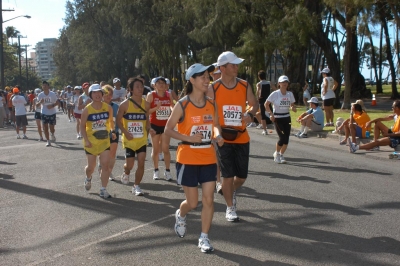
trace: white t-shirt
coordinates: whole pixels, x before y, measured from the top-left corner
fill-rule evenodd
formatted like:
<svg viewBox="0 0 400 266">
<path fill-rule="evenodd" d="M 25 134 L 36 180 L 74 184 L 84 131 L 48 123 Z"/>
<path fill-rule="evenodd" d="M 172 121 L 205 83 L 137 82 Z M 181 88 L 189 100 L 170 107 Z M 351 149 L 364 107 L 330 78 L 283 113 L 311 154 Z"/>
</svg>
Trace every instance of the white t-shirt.
<svg viewBox="0 0 400 266">
<path fill-rule="evenodd" d="M 20 95 L 15 95 L 12 99 L 12 103 L 15 108 L 15 115 L 18 116 L 22 115 L 26 115 L 26 113 L 25 104 L 27 103 L 26 98 Z"/>
<path fill-rule="evenodd" d="M 78 107 L 79 103 L 79 99 L 81 95 L 77 94 L 75 95 L 73 95 L 71 99 L 71 100 L 74 104 L 74 113 L 81 114 L 83 110 L 79 110 Z"/>
<path fill-rule="evenodd" d="M 321 96 L 322 100 L 331 99 L 331 98 L 335 98 L 335 94 L 333 90 L 332 89 L 334 85 L 334 80 L 333 78 L 329 76 L 330 77 L 325 77 L 321 86 Z M 327 91 L 325 95 L 323 95 L 323 94 L 325 83 L 327 83 L 328 84 L 327 89 Z"/>
<path fill-rule="evenodd" d="M 44 101 L 41 105 L 41 113 L 44 115 L 51 115 L 56 114 L 57 111 L 56 108 L 52 108 L 50 109 L 46 106 L 52 105 L 56 103 L 58 98 L 56 94 L 54 92 L 50 91 L 49 91 L 47 95 L 46 95 L 43 90 L 38 96 L 38 101 L 40 102 L 43 98 L 44 100 Z"/>
<path fill-rule="evenodd" d="M 123 101 L 125 100 L 126 94 L 126 89 L 121 87 L 120 90 L 118 90 L 114 87 L 113 93 L 113 97 L 112 101 L 118 104 L 119 104 Z"/>
<path fill-rule="evenodd" d="M 66 102 L 70 102 L 72 95 L 73 97 L 73 93 L 71 90 L 69 93 L 67 90 L 64 94 L 64 100 L 65 98 Z"/>
<path fill-rule="evenodd" d="M 267 101 L 271 102 L 273 106 L 273 111 L 275 119 L 276 118 L 280 118 L 289 117 L 290 115 L 290 108 L 291 104 L 295 102 L 295 99 L 293 93 L 289 91 L 288 90 L 284 96 L 279 89 L 270 94 L 270 95 L 267 99 Z"/>
</svg>

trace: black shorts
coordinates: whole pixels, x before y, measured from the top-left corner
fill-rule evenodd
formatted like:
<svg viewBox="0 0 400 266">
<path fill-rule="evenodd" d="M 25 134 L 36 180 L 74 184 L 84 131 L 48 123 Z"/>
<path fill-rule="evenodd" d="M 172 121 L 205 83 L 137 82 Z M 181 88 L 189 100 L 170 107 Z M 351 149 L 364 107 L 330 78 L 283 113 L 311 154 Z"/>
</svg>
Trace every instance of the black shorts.
<svg viewBox="0 0 400 266">
<path fill-rule="evenodd" d="M 226 143 L 220 147 L 218 147 L 217 155 L 222 177 L 227 178 L 237 177 L 242 178 L 247 178 L 248 173 L 249 155 L 249 150 L 250 146 L 249 142 L 244 144 Z"/>
<path fill-rule="evenodd" d="M 114 133 L 116 134 L 116 138 L 114 141 L 111 137 L 110 135 L 110 144 L 113 143 L 118 143 L 119 141 L 119 132 Z"/>
<path fill-rule="evenodd" d="M 85 148 L 85 153 L 88 155 L 94 155 L 90 153 L 89 153 Z M 110 147 L 108 147 L 108 148 L 103 151 L 110 150 Z"/>
<path fill-rule="evenodd" d="M 400 141 L 400 137 L 389 137 L 390 141 L 390 142 L 389 146 L 393 148 L 395 148 L 399 145 Z"/>
<path fill-rule="evenodd" d="M 177 179 L 177 183 L 180 185 L 190 187 L 196 187 L 201 184 L 208 182 L 215 182 L 216 180 L 217 168 L 217 164 L 203 165 L 186 165 L 176 162 Z"/>
<path fill-rule="evenodd" d="M 333 106 L 335 98 L 329 98 L 331 99 L 327 99 L 323 100 L 324 107 L 327 106 L 325 107 Z"/>
<path fill-rule="evenodd" d="M 26 126 L 28 125 L 27 116 L 25 115 L 18 115 L 16 116 L 15 117 L 16 121 L 16 125 L 17 127 Z"/>
<path fill-rule="evenodd" d="M 151 123 L 151 127 L 156 133 L 156 135 L 163 134 L 165 129 L 165 126 L 159 126 L 152 124 Z"/>
<path fill-rule="evenodd" d="M 43 124 L 57 125 L 56 124 L 56 114 L 50 115 L 46 115 L 42 114 L 41 116 L 41 120 Z"/>
<path fill-rule="evenodd" d="M 41 112 L 35 112 L 34 117 L 36 119 L 41 120 Z"/>
<path fill-rule="evenodd" d="M 135 151 L 129 148 L 126 148 L 125 151 L 125 158 L 134 158 L 136 153 L 138 154 L 143 152 L 146 153 L 147 149 L 147 145 L 148 144 L 142 146 L 142 147 Z"/>
</svg>

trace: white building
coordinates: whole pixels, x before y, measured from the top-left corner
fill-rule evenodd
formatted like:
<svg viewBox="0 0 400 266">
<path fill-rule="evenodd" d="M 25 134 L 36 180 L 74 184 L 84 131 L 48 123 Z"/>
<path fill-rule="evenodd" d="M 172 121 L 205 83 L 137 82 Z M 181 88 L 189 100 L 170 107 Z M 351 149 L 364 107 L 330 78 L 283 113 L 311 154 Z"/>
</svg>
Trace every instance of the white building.
<svg viewBox="0 0 400 266">
<path fill-rule="evenodd" d="M 56 67 L 55 63 L 53 59 L 53 50 L 55 46 L 57 39 L 55 38 L 45 38 L 42 42 L 38 42 L 35 47 L 36 51 L 35 53 L 36 69 L 35 69 L 37 74 L 44 80 L 48 80 L 54 77 L 54 72 L 55 74 Z"/>
</svg>

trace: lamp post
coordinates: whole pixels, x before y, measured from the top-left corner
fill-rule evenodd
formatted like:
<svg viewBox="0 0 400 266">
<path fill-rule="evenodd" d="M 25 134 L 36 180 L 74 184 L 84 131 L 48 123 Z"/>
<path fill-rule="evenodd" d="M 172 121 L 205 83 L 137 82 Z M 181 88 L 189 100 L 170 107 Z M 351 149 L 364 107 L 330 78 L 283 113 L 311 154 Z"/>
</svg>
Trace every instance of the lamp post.
<svg viewBox="0 0 400 266">
<path fill-rule="evenodd" d="M 22 86 L 21 85 L 22 73 L 21 67 L 22 69 L 21 58 L 21 51 L 20 38 L 26 38 L 26 35 L 25 37 L 20 35 L 16 36 L 18 37 L 18 58 L 19 68 L 19 72 L 18 85 Z"/>
<path fill-rule="evenodd" d="M 25 17 L 29 19 L 32 17 L 28 15 L 23 15 L 19 16 L 3 21 L 3 19 L 2 12 L 0 12 L 0 27 L 1 31 L 0 38 L 0 83 L 2 88 L 6 87 L 5 86 L 4 77 L 4 58 L 3 49 L 4 51 L 3 42 L 3 23 L 7 22 L 14 19 L 21 17 Z M 3 10 L 2 7 L 2 0 L 0 0 L 0 11 L 12 11 L 14 10 Z"/>
</svg>

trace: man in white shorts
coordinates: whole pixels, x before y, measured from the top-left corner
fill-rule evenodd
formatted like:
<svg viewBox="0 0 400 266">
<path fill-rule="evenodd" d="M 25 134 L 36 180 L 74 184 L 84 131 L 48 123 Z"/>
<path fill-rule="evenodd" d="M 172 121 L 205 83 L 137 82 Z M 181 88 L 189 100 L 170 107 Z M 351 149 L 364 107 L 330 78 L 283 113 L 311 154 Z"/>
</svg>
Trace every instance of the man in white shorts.
<svg viewBox="0 0 400 266">
<path fill-rule="evenodd" d="M 47 81 L 43 81 L 42 87 L 43 91 L 38 95 L 38 102 L 41 103 L 41 119 L 43 126 L 43 128 L 47 142 L 46 147 L 51 146 L 49 134 L 49 127 L 50 129 L 51 137 L 51 141 L 54 142 L 57 140 L 54 134 L 55 130 L 56 120 L 56 111 L 55 107 L 58 105 L 57 96 L 54 92 L 50 91 L 49 83 Z"/>
</svg>

